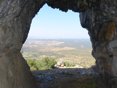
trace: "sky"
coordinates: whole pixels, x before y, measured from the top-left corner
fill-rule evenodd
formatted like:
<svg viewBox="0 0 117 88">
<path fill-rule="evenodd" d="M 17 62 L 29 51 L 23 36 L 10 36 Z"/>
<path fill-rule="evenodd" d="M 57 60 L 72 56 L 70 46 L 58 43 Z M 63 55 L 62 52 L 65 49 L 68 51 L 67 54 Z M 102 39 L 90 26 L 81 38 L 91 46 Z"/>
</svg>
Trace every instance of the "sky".
<svg viewBox="0 0 117 88">
<path fill-rule="evenodd" d="M 87 30 L 82 28 L 80 24 L 79 15 L 79 14 L 74 12 L 70 10 L 67 12 L 63 12 L 57 9 L 53 9 L 50 7 L 46 5 L 44 5 L 36 15 L 33 19 L 32 22 L 30 30 L 28 37 L 30 40 L 30 38 L 43 39 L 89 39 L 89 36 Z"/>
</svg>

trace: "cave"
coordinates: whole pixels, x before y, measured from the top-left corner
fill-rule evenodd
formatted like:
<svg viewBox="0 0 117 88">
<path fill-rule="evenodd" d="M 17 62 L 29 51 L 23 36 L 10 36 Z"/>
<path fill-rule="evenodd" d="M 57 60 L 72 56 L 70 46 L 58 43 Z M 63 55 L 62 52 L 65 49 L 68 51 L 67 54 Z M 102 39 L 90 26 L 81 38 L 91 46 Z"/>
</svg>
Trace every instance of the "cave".
<svg viewBox="0 0 117 88">
<path fill-rule="evenodd" d="M 92 45 L 93 51 L 92 49 L 92 54 L 93 56 L 96 60 L 96 64 L 98 71 L 106 86 L 106 88 L 116 88 L 117 86 L 117 64 L 116 66 L 117 59 L 116 61 L 117 55 L 116 57 L 117 47 L 116 40 L 117 40 L 116 36 L 117 16 L 116 18 L 117 10 L 117 1 L 115 0 L 72 0 L 74 1 L 68 0 L 29 0 L 31 1 L 26 0 L 22 1 L 23 0 L 0 0 L 0 41 L 1 39 L 0 46 L 0 76 L 0 88 L 36 88 L 36 85 L 33 77 L 26 62 L 22 56 L 20 52 L 22 46 L 26 40 L 30 27 L 31 22 L 33 18 L 40 9 L 46 2 L 50 7 L 54 8 L 58 8 L 62 11 L 66 12 L 69 10 L 67 9 L 80 13 L 80 19 L 82 27 L 86 28 L 88 31 Z"/>
</svg>

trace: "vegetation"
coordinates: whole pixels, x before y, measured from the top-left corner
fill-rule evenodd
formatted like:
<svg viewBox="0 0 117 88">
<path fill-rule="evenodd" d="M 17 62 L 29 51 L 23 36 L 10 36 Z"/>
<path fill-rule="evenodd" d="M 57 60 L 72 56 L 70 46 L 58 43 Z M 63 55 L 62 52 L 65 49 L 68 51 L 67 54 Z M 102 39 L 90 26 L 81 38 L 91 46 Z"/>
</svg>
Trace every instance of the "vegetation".
<svg viewBox="0 0 117 88">
<path fill-rule="evenodd" d="M 54 68 L 55 63 L 56 65 L 56 60 L 53 58 L 47 57 L 45 57 L 38 60 L 34 59 L 27 59 L 27 63 L 29 66 L 31 70 L 45 70 Z"/>
<path fill-rule="evenodd" d="M 36 63 L 39 62 L 35 59 L 26 59 L 28 66 L 29 64 L 30 70 L 38 70 L 37 65 Z"/>
<path fill-rule="evenodd" d="M 21 51 L 25 59 L 31 59 L 29 58 L 33 59 L 32 58 L 37 60 L 38 59 L 46 57 L 56 58 L 57 61 L 61 60 L 60 59 L 64 62 L 67 67 L 71 65 L 72 64 L 66 63 L 69 62 L 75 64 L 77 64 L 83 67 L 89 68 L 90 67 L 95 64 L 95 60 L 91 55 L 91 45 L 88 40 L 79 40 L 75 39 L 77 40 L 29 40 L 25 43 L 23 49 L 22 47 L 22 51 Z"/>
<path fill-rule="evenodd" d="M 27 41 L 22 50 L 22 53 L 25 59 L 26 59 L 29 66 L 32 71 L 37 70 L 41 70 L 53 69 L 55 65 L 55 64 L 59 66 L 59 61 L 61 67 L 77 67 L 77 65 L 79 66 L 88 68 L 95 64 L 95 61 L 91 55 L 90 56 L 91 51 L 91 47 L 89 43 L 85 40 L 82 41 L 78 40 L 31 40 Z M 48 84 L 46 83 L 49 87 L 47 88 L 59 88 L 57 87 L 66 88 L 96 88 L 96 84 L 95 80 L 91 77 L 88 77 L 87 74 L 85 78 L 84 75 L 80 77 L 80 75 L 78 78 L 78 74 L 73 74 L 74 70 L 71 74 L 71 70 L 66 71 L 66 68 L 64 72 L 60 71 L 60 77 L 58 73 L 54 72 L 55 75 L 49 75 L 50 73 L 50 70 L 48 71 L 39 71 L 39 73 L 39 74 L 36 73 L 37 76 L 40 77 L 40 82 L 41 80 L 42 86 L 45 82 L 45 79 Z M 53 83 L 51 80 L 52 86 L 49 84 L 48 79 L 49 81 L 52 77 Z M 46 72 L 46 74 L 42 74 L 44 73 L 43 72 Z M 62 62 L 62 66 L 61 64 Z M 41 74 L 40 73 L 41 72 L 42 72 Z M 48 72 L 49 74 L 47 74 Z M 62 74 L 62 78 L 61 76 Z"/>
<path fill-rule="evenodd" d="M 76 65 L 75 64 L 65 61 L 64 64 L 64 66 L 68 67 L 72 67 Z"/>
</svg>

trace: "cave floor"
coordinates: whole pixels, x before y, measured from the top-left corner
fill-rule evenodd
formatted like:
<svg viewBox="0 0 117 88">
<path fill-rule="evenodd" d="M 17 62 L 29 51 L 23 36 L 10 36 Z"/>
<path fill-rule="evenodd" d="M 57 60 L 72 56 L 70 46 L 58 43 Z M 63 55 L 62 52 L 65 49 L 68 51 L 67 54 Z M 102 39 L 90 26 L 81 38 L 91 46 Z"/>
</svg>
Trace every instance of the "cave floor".
<svg viewBox="0 0 117 88">
<path fill-rule="evenodd" d="M 96 87 L 97 83 L 97 82 L 95 78 L 96 74 L 95 73 L 92 69 L 87 69 L 83 68 L 85 69 L 81 68 L 83 69 L 78 68 L 70 69 L 72 68 L 69 68 L 65 69 L 56 69 L 41 71 L 33 71 L 33 75 L 35 76 L 38 87 L 39 88 L 98 88 Z M 105 87 L 101 85 L 101 87 L 99 88 L 103 88 Z"/>
</svg>

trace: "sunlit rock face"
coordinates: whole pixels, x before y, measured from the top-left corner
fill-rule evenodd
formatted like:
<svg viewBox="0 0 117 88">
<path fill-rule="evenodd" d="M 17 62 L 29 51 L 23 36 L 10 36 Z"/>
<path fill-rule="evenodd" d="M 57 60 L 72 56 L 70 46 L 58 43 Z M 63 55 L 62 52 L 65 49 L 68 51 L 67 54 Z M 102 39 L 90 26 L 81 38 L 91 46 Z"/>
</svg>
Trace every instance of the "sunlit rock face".
<svg viewBox="0 0 117 88">
<path fill-rule="evenodd" d="M 105 81 L 104 81 L 107 86 L 106 88 L 117 88 L 117 82 L 116 78 L 117 74 L 117 64 L 116 66 L 117 58 L 117 45 L 116 40 L 117 42 L 116 34 L 117 18 L 116 13 L 117 15 L 117 0 L 29 0 L 0 0 L 0 88 L 36 88 L 33 82 L 34 82 L 33 78 L 25 61 L 20 53 L 20 50 L 27 37 L 32 19 L 42 6 L 46 3 L 51 7 L 54 8 L 58 8 L 63 11 L 68 11 L 69 9 L 75 12 L 79 12 L 80 14 L 80 19 L 82 27 L 86 28 L 88 30 L 89 34 L 92 44 L 93 52 L 92 50 L 92 55 L 95 57 L 97 66 L 98 72 L 102 77 Z"/>
</svg>

